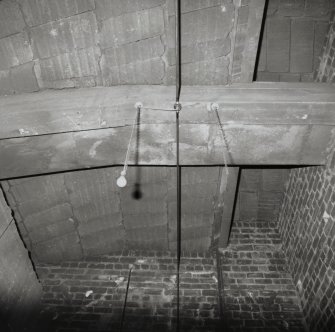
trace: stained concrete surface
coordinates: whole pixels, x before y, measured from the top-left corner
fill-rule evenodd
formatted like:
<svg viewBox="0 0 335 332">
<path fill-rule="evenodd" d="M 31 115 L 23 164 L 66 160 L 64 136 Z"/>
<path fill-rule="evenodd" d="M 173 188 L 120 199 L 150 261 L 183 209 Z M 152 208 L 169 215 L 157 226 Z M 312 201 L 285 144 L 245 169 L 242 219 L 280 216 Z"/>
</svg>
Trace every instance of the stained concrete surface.
<svg viewBox="0 0 335 332">
<path fill-rule="evenodd" d="M 0 94 L 8 94 L 30 92 L 47 88 L 64 88 L 118 85 L 123 84 L 175 84 L 175 41 L 174 0 L 150 0 L 130 2 L 117 0 L 109 1 L 78 0 L 59 1 L 45 0 L 38 2 L 31 0 L 3 0 L 0 4 L 0 55 Z M 182 39 L 183 83 L 192 85 L 203 84 L 226 84 L 231 82 L 234 73 L 234 81 L 249 82 L 254 68 L 264 0 L 243 3 L 241 11 L 231 0 L 197 1 L 182 1 Z M 237 51 L 233 54 L 235 32 L 241 42 L 237 46 Z M 22 65 L 31 64 L 33 70 L 26 70 Z M 18 74 L 24 84 L 18 84 Z M 254 41 L 250 45 L 247 41 L 249 37 Z"/>
<path fill-rule="evenodd" d="M 89 170 L 13 180 L 2 182 L 7 198 L 12 209 L 24 241 L 31 252 L 35 261 L 52 263 L 94 255 L 111 253 L 124 248 L 137 249 L 176 250 L 176 175 L 174 167 L 154 167 L 128 168 L 128 186 L 122 189 L 116 186 L 116 180 L 121 171 L 120 167 L 93 170 Z M 219 191 L 220 177 L 227 174 L 218 167 L 184 167 L 182 171 L 182 250 L 193 251 L 209 250 L 213 245 L 222 220 L 213 218 L 216 212 L 214 207 L 221 204 Z M 278 169 L 250 170 L 242 170 L 242 178 L 235 216 L 236 220 L 260 219 L 273 221 L 277 218 L 286 179 L 287 171 Z M 134 185 L 137 180 L 135 171 L 140 171 L 140 179 L 142 198 L 138 200 L 133 198 Z M 232 210 L 234 201 L 223 209 Z"/>
</svg>

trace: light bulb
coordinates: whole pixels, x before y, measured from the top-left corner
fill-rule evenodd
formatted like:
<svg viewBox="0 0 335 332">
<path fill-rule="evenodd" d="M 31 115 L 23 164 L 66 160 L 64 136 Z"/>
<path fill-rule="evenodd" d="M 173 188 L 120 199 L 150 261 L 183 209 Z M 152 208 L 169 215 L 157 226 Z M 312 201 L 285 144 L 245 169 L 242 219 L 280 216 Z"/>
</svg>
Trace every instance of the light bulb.
<svg viewBox="0 0 335 332">
<path fill-rule="evenodd" d="M 126 171 L 127 170 L 123 169 L 120 174 L 120 176 L 117 180 L 117 186 L 121 188 L 125 187 L 127 185 L 127 181 L 125 177 L 126 173 Z"/>
<path fill-rule="evenodd" d="M 117 179 L 117 183 L 116 181 L 118 187 L 123 188 L 127 185 L 127 181 L 124 175 L 119 175 L 121 176 Z"/>
</svg>

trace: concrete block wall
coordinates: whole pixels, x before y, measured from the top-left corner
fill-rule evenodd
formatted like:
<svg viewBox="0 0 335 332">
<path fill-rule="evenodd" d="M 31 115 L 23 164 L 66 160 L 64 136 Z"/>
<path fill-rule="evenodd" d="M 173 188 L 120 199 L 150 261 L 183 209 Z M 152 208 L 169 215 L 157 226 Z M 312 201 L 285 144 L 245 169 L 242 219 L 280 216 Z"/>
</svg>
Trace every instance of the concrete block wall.
<svg viewBox="0 0 335 332">
<path fill-rule="evenodd" d="M 24 241 L 32 253 L 34 260 L 49 263 L 101 254 L 111 253 L 124 248 L 135 249 L 176 250 L 177 230 L 176 223 L 176 173 L 174 167 L 153 167 L 129 168 L 127 173 L 128 185 L 122 189 L 116 187 L 116 179 L 120 175 L 121 167 L 81 171 L 12 180 L 2 183 Z M 220 167 L 183 167 L 182 174 L 182 250 L 193 251 L 208 250 L 212 247 L 214 232 L 214 207 L 218 200 Z M 242 173 L 235 220 L 250 220 L 277 221 L 287 170 L 275 169 L 243 169 Z M 136 178 L 136 171 L 140 171 L 142 197 L 138 200 L 134 199 L 133 195 Z M 226 206 L 228 210 L 233 206 Z"/>
<path fill-rule="evenodd" d="M 323 167 L 311 167 L 292 170 L 290 176 L 279 220 L 279 229 L 283 244 L 283 249 L 287 258 L 289 268 L 294 278 L 294 284 L 299 293 L 306 321 L 311 331 L 334 331 L 335 327 L 335 227 L 335 137 L 329 147 L 329 156 L 327 165 Z"/>
<path fill-rule="evenodd" d="M 320 61 L 320 65 L 318 69 L 315 73 L 315 80 L 318 82 L 322 82 L 335 83 L 335 11 L 333 11 L 332 16 L 330 22 L 330 26 L 324 47 L 322 56 Z"/>
<path fill-rule="evenodd" d="M 286 182 L 287 182 L 290 170 L 286 169 L 266 168 L 268 169 L 252 168 L 245 168 L 241 170 L 241 174 L 234 218 L 235 221 L 249 221 L 247 220 L 269 221 L 273 222 L 277 221 L 283 198 Z"/>
<path fill-rule="evenodd" d="M 287 264 L 279 235 L 277 222 L 243 221 L 235 221 L 232 228 L 230 243 L 226 249 L 220 251 L 220 270 L 222 274 L 222 282 L 221 291 L 223 302 L 223 317 L 224 331 L 305 331 L 303 317 L 300 305 L 300 301 Z"/>
<path fill-rule="evenodd" d="M 102 256 L 88 258 L 80 262 L 63 262 L 59 266 L 43 265 L 38 265 L 38 271 L 44 290 L 43 302 L 45 306 L 45 330 L 52 331 L 104 331 L 119 330 L 129 273 L 129 268 L 132 267 L 129 286 L 123 331 L 175 331 L 176 305 L 176 258 L 174 253 L 146 251 L 124 251 L 112 256 Z M 182 331 L 214 331 L 218 324 L 218 302 L 217 279 L 215 260 L 209 255 L 184 253 L 181 261 L 180 284 L 180 314 Z"/>
<path fill-rule="evenodd" d="M 28 252 L 23 243 L 20 237 L 15 223 L 12 218 L 11 211 L 5 200 L 1 190 L 0 191 L 0 285 L 0 330 L 4 332 L 11 331 L 15 332 L 28 331 L 33 331 L 35 315 L 39 312 L 42 293 L 42 288 L 34 271 L 32 263 L 28 255 Z"/>
<path fill-rule="evenodd" d="M 37 2 L 33 0 L 1 0 L 0 8 L 0 94 L 9 94 L 36 91 L 47 88 L 64 88 L 119 85 L 124 84 L 175 84 L 175 37 L 174 0 L 141 0 L 132 1 L 110 0 L 67 0 L 63 1 L 45 0 Z M 242 7 L 238 9 L 239 4 L 229 0 L 216 0 L 204 1 L 184 0 L 182 4 L 182 41 L 183 83 L 191 85 L 198 84 L 227 84 L 231 79 L 231 74 L 240 75 L 242 66 L 250 77 L 254 68 L 245 67 L 245 62 L 252 67 L 254 62 L 252 54 L 256 52 L 260 23 L 258 11 L 263 10 L 264 0 L 259 0 L 256 5 L 245 0 Z M 237 49 L 233 58 L 232 47 L 235 29 L 239 29 L 237 33 Z M 247 35 L 252 29 L 252 43 L 246 44 Z M 238 25 L 234 24 L 235 15 L 238 19 Z"/>
<path fill-rule="evenodd" d="M 314 80 L 313 73 L 318 69 L 323 48 L 329 25 L 331 10 L 335 8 L 334 1 L 314 0 L 302 0 L 298 1 L 290 0 L 279 1 L 275 0 L 269 0 L 268 5 L 263 34 L 257 71 L 257 81 L 310 82 Z"/>
<path fill-rule="evenodd" d="M 129 168 L 127 173 L 128 185 L 122 189 L 116 187 L 116 180 L 121 171 L 120 167 L 73 172 L 13 180 L 2 183 L 24 240 L 36 261 L 51 262 L 80 259 L 87 256 L 110 253 L 124 248 L 137 249 L 176 250 L 176 175 L 174 167 L 153 167 Z M 215 203 L 219 174 L 219 167 L 187 167 L 182 170 L 183 185 L 182 194 L 183 241 L 182 246 L 184 250 L 193 251 L 208 250 L 211 243 L 214 216 L 213 207 Z M 136 181 L 136 170 L 140 171 L 142 198 L 138 200 L 133 198 L 134 185 Z"/>
</svg>

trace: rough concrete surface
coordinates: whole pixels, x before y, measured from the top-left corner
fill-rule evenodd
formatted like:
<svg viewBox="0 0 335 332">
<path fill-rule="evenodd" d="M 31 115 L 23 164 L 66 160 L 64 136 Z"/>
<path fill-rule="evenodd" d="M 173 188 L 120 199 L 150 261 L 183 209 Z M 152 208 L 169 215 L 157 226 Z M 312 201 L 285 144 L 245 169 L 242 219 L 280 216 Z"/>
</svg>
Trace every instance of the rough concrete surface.
<svg viewBox="0 0 335 332">
<path fill-rule="evenodd" d="M 263 32 L 261 38 L 260 53 L 257 71 L 257 81 L 308 82 L 313 82 L 313 73 L 318 71 L 325 41 L 326 36 L 330 25 L 331 11 L 335 9 L 335 5 L 333 1 L 316 0 L 287 0 L 281 1 L 273 0 L 269 0 L 267 10 Z"/>
<path fill-rule="evenodd" d="M 124 84 L 175 84 L 175 16 L 173 0 L 120 1 L 68 0 L 61 1 L 45 0 L 37 2 L 32 0 L 5 0 L 0 2 L 0 94 L 9 94 L 36 91 L 36 79 L 38 83 L 38 89 L 52 88 L 59 89 L 64 88 L 119 85 Z M 264 0 L 258 0 L 256 4 L 242 4 L 248 10 L 243 14 L 237 14 L 240 26 L 244 24 L 247 29 L 240 29 L 235 55 L 233 39 L 237 28 L 234 12 L 239 13 L 238 5 L 229 0 L 215 1 L 182 1 L 182 28 L 183 84 L 226 84 L 231 82 L 232 68 L 234 67 L 235 81 L 250 81 L 254 67 Z M 32 77 L 22 76 L 25 83 L 20 85 L 7 78 L 16 67 L 31 61 L 34 65 Z M 253 32 L 251 36 L 245 36 L 249 30 Z M 240 75 L 241 69 L 246 77 Z M 247 42 L 250 37 L 252 42 Z"/>
<path fill-rule="evenodd" d="M 7 198 L 14 213 L 23 239 L 36 261 L 53 263 L 69 259 L 80 259 L 87 256 L 111 253 L 124 248 L 150 250 L 175 250 L 177 245 L 176 224 L 176 175 L 174 167 L 151 167 L 129 168 L 127 177 L 128 181 L 127 187 L 121 189 L 116 186 L 116 180 L 122 170 L 118 167 L 114 167 L 7 181 L 4 185 Z M 222 228 L 229 232 L 230 221 L 213 216 L 219 211 L 213 208 L 220 203 L 220 189 L 218 185 L 226 175 L 225 170 L 218 167 L 184 167 L 182 171 L 182 249 L 186 251 L 205 251 L 217 245 L 216 232 L 220 238 L 221 223 L 226 222 L 228 226 Z M 250 220 L 256 218 L 263 220 L 276 220 L 287 173 L 279 169 L 252 171 L 242 170 L 242 181 L 235 220 Z M 141 198 L 137 200 L 133 198 L 134 184 L 140 179 Z M 223 215 L 233 209 L 234 199 L 219 212 Z"/>
<path fill-rule="evenodd" d="M 5 332 L 10 331 L 22 331 L 28 328 L 38 312 L 42 293 L 42 287 L 38 280 L 31 261 L 28 255 L 28 252 L 21 240 L 16 224 L 12 217 L 11 211 L 6 202 L 1 189 L 0 190 L 0 289 L 0 330 Z"/>
</svg>

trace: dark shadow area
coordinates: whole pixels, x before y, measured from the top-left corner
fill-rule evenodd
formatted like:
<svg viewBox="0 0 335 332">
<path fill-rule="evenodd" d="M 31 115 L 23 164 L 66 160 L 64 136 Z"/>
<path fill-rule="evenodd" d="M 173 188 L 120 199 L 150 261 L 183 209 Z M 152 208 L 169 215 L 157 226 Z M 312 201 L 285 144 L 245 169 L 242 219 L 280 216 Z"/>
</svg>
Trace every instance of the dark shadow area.
<svg viewBox="0 0 335 332">
<path fill-rule="evenodd" d="M 264 34 L 265 25 L 267 13 L 268 8 L 269 0 L 266 0 L 265 4 L 264 9 L 261 27 L 260 32 L 259 40 L 256 57 L 254 70 L 253 77 L 253 81 L 256 81 L 257 79 L 257 74 L 258 66 L 260 58 L 261 50 Z"/>
<path fill-rule="evenodd" d="M 136 138 L 135 159 L 135 165 L 133 166 L 139 166 L 139 160 L 140 140 L 140 125 L 141 113 L 141 109 L 139 108 L 137 112 L 136 131 Z M 132 194 L 132 197 L 137 200 L 141 199 L 143 195 L 141 188 L 141 169 L 140 167 L 136 167 L 136 181 L 134 186 L 134 190 Z"/>
</svg>

